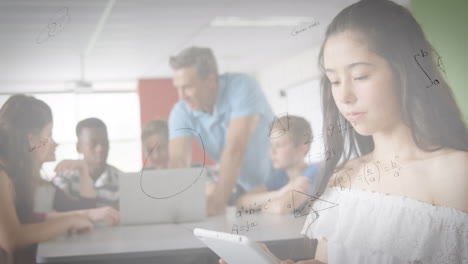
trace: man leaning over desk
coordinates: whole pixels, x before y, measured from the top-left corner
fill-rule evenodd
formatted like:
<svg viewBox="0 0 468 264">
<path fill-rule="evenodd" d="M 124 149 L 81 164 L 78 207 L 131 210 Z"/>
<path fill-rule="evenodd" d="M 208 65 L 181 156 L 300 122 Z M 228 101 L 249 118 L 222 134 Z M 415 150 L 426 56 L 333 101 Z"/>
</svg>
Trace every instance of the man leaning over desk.
<svg viewBox="0 0 468 264">
<path fill-rule="evenodd" d="M 201 136 L 205 150 L 219 165 L 219 180 L 207 189 L 207 211 L 209 216 L 223 213 L 233 189 L 237 184 L 247 191 L 253 187 L 264 182 L 272 169 L 271 162 L 269 158 L 269 143 L 268 136 L 270 123 L 274 117 L 272 110 L 256 80 L 244 74 L 234 73 L 226 73 L 218 76 L 217 62 L 210 48 L 191 47 L 170 58 L 170 65 L 174 71 L 173 84 L 177 88 L 179 99 L 171 111 L 169 122 L 170 140 L 169 144 L 170 160 L 170 167 L 190 167 L 192 151 L 192 137 L 200 138 L 189 129 L 197 131 Z"/>
</svg>

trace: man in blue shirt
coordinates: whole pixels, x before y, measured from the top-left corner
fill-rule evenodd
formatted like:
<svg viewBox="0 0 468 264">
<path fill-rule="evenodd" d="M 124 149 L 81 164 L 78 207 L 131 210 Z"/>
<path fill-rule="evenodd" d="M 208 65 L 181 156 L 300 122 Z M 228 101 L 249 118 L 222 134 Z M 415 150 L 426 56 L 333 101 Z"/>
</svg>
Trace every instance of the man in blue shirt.
<svg viewBox="0 0 468 264">
<path fill-rule="evenodd" d="M 219 179 L 217 183 L 207 190 L 207 209 L 209 216 L 222 213 L 236 184 L 237 183 L 248 192 L 253 186 L 264 183 L 266 175 L 270 175 L 272 168 L 269 157 L 269 144 L 268 140 L 269 124 L 274 118 L 273 112 L 256 80 L 244 74 L 234 73 L 228 73 L 218 76 L 217 63 L 210 48 L 189 47 L 170 59 L 170 64 L 174 71 L 173 84 L 177 89 L 180 101 L 173 106 L 169 119 L 170 140 L 169 144 L 170 160 L 170 167 L 188 167 L 191 162 L 191 145 L 193 137 L 201 138 L 206 151 L 219 165 Z"/>
</svg>

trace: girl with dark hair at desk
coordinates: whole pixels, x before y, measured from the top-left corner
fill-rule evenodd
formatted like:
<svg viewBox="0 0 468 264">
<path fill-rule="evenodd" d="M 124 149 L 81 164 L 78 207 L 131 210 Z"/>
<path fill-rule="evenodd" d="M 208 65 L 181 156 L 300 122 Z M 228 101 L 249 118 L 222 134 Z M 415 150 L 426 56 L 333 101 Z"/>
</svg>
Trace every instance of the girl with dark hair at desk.
<svg viewBox="0 0 468 264">
<path fill-rule="evenodd" d="M 36 243 L 50 239 L 68 231 L 82 231 L 89 230 L 93 225 L 89 216 L 80 212 L 76 212 L 44 214 L 38 214 L 34 212 L 34 198 L 36 186 L 40 180 L 40 167 L 46 159 L 51 147 L 55 147 L 52 137 L 52 129 L 53 125 L 51 109 L 47 104 L 32 97 L 21 95 L 16 95 L 9 98 L 0 109 L 0 247 L 0 260 L 9 263 L 35 263 Z"/>
<path fill-rule="evenodd" d="M 316 200 L 303 228 L 303 234 L 310 238 L 319 240 L 314 260 L 302 261 L 297 263 L 468 263 L 468 133 L 450 88 L 438 70 L 434 60 L 431 47 L 419 25 L 408 10 L 394 2 L 365 0 L 354 4 L 341 11 L 328 27 L 319 58 L 319 64 L 322 71 L 322 99 L 324 114 L 324 135 L 328 124 L 344 122 L 354 127 L 331 135 L 325 139 L 325 148 L 333 154 L 322 166 L 320 200 Z M 327 210 L 319 210 L 330 206 L 330 201 L 339 205 Z M 419 64 L 433 81 L 431 84 Z M 276 259 L 281 263 L 295 263 L 290 260 L 283 261 Z"/>
</svg>

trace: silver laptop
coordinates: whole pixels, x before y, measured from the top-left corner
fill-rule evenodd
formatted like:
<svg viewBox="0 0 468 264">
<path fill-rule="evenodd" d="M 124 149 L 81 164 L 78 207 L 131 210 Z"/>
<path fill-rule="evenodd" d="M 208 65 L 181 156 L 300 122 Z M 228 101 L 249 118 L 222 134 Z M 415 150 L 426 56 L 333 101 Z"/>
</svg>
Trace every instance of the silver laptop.
<svg viewBox="0 0 468 264">
<path fill-rule="evenodd" d="M 134 224 L 175 223 L 198 221 L 205 219 L 206 215 L 206 199 L 205 195 L 206 175 L 206 169 L 200 168 L 186 168 L 182 169 L 154 170 L 143 170 L 143 172 L 121 174 L 119 179 L 120 185 L 120 210 L 121 224 L 127 225 Z"/>
</svg>

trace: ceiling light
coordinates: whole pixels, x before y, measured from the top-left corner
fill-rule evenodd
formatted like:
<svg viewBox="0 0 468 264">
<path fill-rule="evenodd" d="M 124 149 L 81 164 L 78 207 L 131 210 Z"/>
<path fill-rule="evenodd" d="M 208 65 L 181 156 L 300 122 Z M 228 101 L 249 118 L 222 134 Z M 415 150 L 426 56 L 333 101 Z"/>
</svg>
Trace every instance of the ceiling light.
<svg viewBox="0 0 468 264">
<path fill-rule="evenodd" d="M 230 16 L 228 17 L 216 17 L 211 21 L 210 26 L 215 27 L 287 27 L 296 26 L 300 24 L 307 23 L 311 23 L 315 21 L 312 17 L 283 16 L 261 17 L 242 17 Z"/>
</svg>

